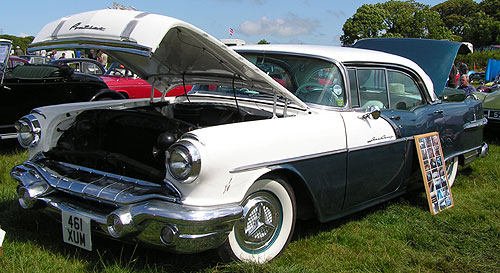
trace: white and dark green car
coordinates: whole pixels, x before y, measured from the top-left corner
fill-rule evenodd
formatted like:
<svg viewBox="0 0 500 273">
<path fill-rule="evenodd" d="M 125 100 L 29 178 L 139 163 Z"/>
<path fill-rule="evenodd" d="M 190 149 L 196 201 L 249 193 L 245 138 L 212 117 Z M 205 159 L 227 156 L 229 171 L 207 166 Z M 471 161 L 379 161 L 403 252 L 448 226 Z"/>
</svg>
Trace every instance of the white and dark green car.
<svg viewBox="0 0 500 273">
<path fill-rule="evenodd" d="M 161 247 L 171 252 L 190 253 L 217 248 L 223 258 L 262 263 L 274 258 L 284 251 L 292 236 L 297 219 L 317 219 L 322 222 L 336 219 L 423 187 L 413 136 L 430 132 L 439 132 L 445 158 L 449 164 L 449 184 L 453 183 L 458 163 L 467 164 L 488 150 L 482 140 L 485 121 L 481 101 L 469 98 L 459 102 L 444 102 L 438 98 L 452 64 L 431 60 L 446 69 L 442 87 L 435 85 L 442 80 L 430 76 L 414 61 L 397 55 L 366 49 L 303 45 L 256 45 L 230 48 L 208 34 L 185 22 L 156 14 L 108 9 L 88 12 L 63 18 L 44 26 L 33 42 L 31 50 L 67 47 L 99 48 L 166 94 L 176 86 L 195 85 L 179 97 L 67 104 L 38 108 L 19 120 L 17 126 L 19 142 L 29 149 L 29 160 L 11 170 L 12 177 L 19 181 L 18 196 L 21 207 L 50 213 L 62 222 L 64 242 L 90 250 L 96 235 Z M 454 55 L 459 47 L 453 42 L 420 40 L 423 54 L 425 41 Z M 395 39 L 391 42 L 417 43 L 417 40 Z"/>
</svg>

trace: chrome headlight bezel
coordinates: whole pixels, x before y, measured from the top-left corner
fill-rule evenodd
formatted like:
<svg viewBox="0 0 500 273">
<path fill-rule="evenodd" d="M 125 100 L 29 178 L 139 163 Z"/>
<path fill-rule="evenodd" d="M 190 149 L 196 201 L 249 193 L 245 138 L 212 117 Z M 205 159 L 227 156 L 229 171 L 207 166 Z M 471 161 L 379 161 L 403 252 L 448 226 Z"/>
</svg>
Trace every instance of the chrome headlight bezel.
<svg viewBox="0 0 500 273">
<path fill-rule="evenodd" d="M 38 120 L 35 116 L 30 114 L 23 117 L 20 120 L 16 121 L 14 125 L 16 129 L 17 133 L 17 137 L 18 141 L 23 148 L 31 148 L 37 145 L 40 140 L 41 136 L 41 128 L 40 124 Z"/>
<path fill-rule="evenodd" d="M 186 141 L 182 141 L 182 140 L 172 145 L 167 151 L 166 154 L 166 166 L 169 174 L 177 181 L 181 183 L 191 183 L 197 179 L 199 175 L 201 168 L 201 158 L 200 154 L 198 150 L 192 142 Z"/>
</svg>

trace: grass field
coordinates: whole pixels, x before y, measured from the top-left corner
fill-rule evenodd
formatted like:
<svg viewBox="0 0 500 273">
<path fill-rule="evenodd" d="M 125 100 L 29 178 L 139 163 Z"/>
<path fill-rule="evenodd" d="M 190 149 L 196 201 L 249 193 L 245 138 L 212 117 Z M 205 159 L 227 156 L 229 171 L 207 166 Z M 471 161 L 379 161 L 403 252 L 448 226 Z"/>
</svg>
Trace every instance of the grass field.
<svg viewBox="0 0 500 273">
<path fill-rule="evenodd" d="M 500 147 L 497 140 L 492 140 L 488 157 L 475 161 L 472 165 L 460 169 L 457 180 L 452 190 L 455 206 L 434 216 L 430 215 L 424 190 L 409 193 L 399 198 L 346 218 L 324 224 L 313 221 L 298 223 L 294 239 L 282 256 L 265 265 L 258 265 L 238 263 L 222 264 L 214 251 L 193 255 L 179 255 L 94 237 L 94 251 L 88 252 L 62 243 L 61 227 L 58 222 L 38 213 L 21 209 L 17 203 L 15 192 L 17 183 L 9 176 L 9 169 L 25 160 L 27 154 L 23 152 L 8 152 L 0 155 L 0 227 L 7 232 L 3 247 L 3 255 L 0 259 L 0 272 L 214 272 L 500 272 L 500 166 Z"/>
</svg>

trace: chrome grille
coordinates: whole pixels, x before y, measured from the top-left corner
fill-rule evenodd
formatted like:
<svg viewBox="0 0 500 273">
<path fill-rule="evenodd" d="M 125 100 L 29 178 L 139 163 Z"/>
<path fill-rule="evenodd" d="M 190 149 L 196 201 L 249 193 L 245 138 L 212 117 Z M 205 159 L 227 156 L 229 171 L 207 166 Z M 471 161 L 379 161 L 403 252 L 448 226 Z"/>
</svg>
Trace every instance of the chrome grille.
<svg viewBox="0 0 500 273">
<path fill-rule="evenodd" d="M 179 201 L 180 197 L 179 193 L 173 188 L 164 183 L 163 185 L 129 177 L 121 176 L 67 163 L 52 160 L 45 158 L 30 162 L 27 165 L 34 169 L 48 182 L 50 186 L 58 190 L 68 193 L 78 195 L 85 198 L 116 205 L 124 205 L 151 199 L 160 199 L 175 202 Z"/>
</svg>

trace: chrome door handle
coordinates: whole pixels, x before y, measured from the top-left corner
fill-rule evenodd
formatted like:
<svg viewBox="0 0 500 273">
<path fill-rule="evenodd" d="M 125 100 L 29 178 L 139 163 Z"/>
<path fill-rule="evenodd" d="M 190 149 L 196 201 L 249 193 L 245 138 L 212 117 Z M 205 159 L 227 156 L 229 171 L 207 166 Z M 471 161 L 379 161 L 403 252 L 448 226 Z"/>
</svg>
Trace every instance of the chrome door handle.
<svg viewBox="0 0 500 273">
<path fill-rule="evenodd" d="M 433 112 L 437 114 L 442 114 L 443 112 L 443 110 L 437 110 Z"/>
</svg>

